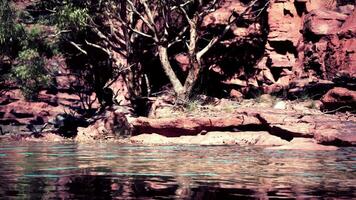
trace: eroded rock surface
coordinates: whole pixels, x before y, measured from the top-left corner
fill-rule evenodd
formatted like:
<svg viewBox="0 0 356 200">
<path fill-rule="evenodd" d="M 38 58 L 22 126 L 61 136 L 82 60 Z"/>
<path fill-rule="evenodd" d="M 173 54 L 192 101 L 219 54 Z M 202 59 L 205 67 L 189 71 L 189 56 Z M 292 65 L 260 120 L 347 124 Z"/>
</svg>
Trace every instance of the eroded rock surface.
<svg viewBox="0 0 356 200">
<path fill-rule="evenodd" d="M 255 124 L 260 122 L 256 118 L 244 115 L 232 115 L 227 117 L 187 117 L 167 118 L 151 119 L 153 118 L 140 117 L 132 120 L 131 123 L 133 127 L 133 136 L 141 133 L 156 133 L 168 136 L 195 135 L 203 131 L 223 130 L 235 128 L 239 126 Z"/>
<path fill-rule="evenodd" d="M 284 110 L 263 107 L 237 108 L 229 113 L 223 113 L 219 112 L 211 113 L 202 111 L 198 116 L 187 116 L 184 113 L 176 114 L 172 111 L 164 110 L 167 112 L 171 112 L 174 118 L 169 118 L 156 116 L 156 118 L 147 118 L 143 117 L 137 118 L 133 118 L 129 120 L 133 128 L 132 135 L 138 135 L 148 133 L 154 133 L 159 134 L 165 137 L 175 137 L 187 135 L 192 136 L 207 133 L 205 132 L 222 131 L 235 132 L 242 137 L 245 132 L 263 131 L 287 141 L 291 141 L 296 138 L 313 138 L 317 143 L 324 144 L 329 144 L 339 146 L 354 146 L 356 141 L 356 118 L 352 115 L 343 114 L 335 115 L 324 114 L 317 110 L 309 110 L 306 108 L 300 110 L 296 110 L 292 107 Z M 215 117 L 221 114 L 226 117 Z"/>
</svg>

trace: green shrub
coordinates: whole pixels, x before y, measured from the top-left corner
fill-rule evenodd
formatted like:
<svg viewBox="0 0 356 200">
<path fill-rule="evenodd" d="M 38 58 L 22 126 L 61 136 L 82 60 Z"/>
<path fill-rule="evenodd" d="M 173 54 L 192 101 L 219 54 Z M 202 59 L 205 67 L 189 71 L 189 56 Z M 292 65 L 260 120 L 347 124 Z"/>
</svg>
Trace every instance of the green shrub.
<svg viewBox="0 0 356 200">
<path fill-rule="evenodd" d="M 193 112 L 197 111 L 199 108 L 199 101 L 195 100 L 190 100 L 190 102 L 189 100 L 185 106 L 186 110 L 186 111 L 190 113 Z"/>
<path fill-rule="evenodd" d="M 56 19 L 57 19 L 57 24 L 60 29 L 63 29 L 79 31 L 85 30 L 89 16 L 89 12 L 87 8 L 77 8 L 70 4 L 66 4 L 68 5 L 63 6 L 59 12 Z"/>
<path fill-rule="evenodd" d="M 11 73 L 13 81 L 15 81 L 20 88 L 24 97 L 28 100 L 33 100 L 37 97 L 39 90 L 50 85 L 51 78 L 48 73 L 44 66 L 44 62 L 43 58 L 39 55 L 37 51 L 32 49 L 27 49 L 20 52 L 18 58 L 18 64 L 13 68 Z"/>
<path fill-rule="evenodd" d="M 23 29 L 21 25 L 16 23 L 15 22 L 15 17 L 14 12 L 11 8 L 7 0 L 0 0 L 0 51 L 0 55 L 7 55 L 11 56 L 19 40 L 20 42 L 23 35 Z"/>
</svg>

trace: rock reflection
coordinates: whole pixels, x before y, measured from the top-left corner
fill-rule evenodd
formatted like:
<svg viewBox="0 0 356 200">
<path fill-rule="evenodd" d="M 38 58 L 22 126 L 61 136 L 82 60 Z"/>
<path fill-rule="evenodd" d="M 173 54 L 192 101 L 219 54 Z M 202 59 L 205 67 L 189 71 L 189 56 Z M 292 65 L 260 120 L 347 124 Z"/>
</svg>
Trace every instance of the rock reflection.
<svg viewBox="0 0 356 200">
<path fill-rule="evenodd" d="M 154 178 L 157 180 L 147 180 L 143 177 L 134 177 L 136 176 L 126 177 L 96 176 L 91 175 L 89 176 L 81 176 L 61 178 L 57 183 L 64 184 L 62 188 L 57 192 L 61 193 L 58 196 L 69 198 L 89 197 L 95 199 L 165 199 L 169 198 L 186 199 L 236 199 L 237 197 L 241 197 L 255 199 L 256 197 L 256 192 L 250 189 L 236 188 L 221 188 L 218 183 L 211 183 L 208 185 L 198 185 L 192 188 L 186 187 L 182 187 L 172 178 Z"/>
<path fill-rule="evenodd" d="M 296 199 L 322 198 L 326 197 L 350 199 L 355 198 L 355 159 L 354 154 L 355 148 L 346 148 L 335 151 L 316 151 L 267 150 L 262 148 L 246 147 L 170 146 L 122 146 L 114 144 L 59 144 L 5 144 L 0 147 L 0 154 L 5 155 L 0 158 L 0 197 L 6 199 L 155 199 Z"/>
</svg>

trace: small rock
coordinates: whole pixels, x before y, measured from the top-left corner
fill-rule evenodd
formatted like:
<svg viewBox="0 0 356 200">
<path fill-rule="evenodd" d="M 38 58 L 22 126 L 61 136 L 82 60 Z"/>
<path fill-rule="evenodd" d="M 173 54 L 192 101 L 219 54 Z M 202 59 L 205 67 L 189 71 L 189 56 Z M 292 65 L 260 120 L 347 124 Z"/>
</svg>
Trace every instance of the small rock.
<svg viewBox="0 0 356 200">
<path fill-rule="evenodd" d="M 230 97 L 234 99 L 239 101 L 243 99 L 243 94 L 240 92 L 234 89 L 233 88 L 230 92 Z"/>
<path fill-rule="evenodd" d="M 282 109 L 283 110 L 287 108 L 287 103 L 284 101 L 280 101 L 276 103 L 273 108 L 276 109 Z"/>
<path fill-rule="evenodd" d="M 269 94 L 264 94 L 259 97 L 259 98 L 261 102 L 272 102 L 274 98 Z"/>
</svg>

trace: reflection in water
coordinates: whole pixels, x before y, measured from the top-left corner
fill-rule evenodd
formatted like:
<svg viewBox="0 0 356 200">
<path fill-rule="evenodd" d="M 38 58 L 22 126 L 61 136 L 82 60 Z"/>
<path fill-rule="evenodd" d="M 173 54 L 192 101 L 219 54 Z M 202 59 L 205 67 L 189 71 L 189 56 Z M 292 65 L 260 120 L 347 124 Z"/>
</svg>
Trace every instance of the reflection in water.
<svg viewBox="0 0 356 200">
<path fill-rule="evenodd" d="M 301 199 L 331 197 L 348 199 L 356 197 L 355 191 L 355 148 L 346 148 L 335 151 L 300 151 L 266 150 L 262 148 L 249 147 L 169 146 L 135 146 L 114 144 L 53 144 L 33 143 L 19 144 L 1 143 L 0 148 L 0 199 L 146 199 L 271 199 L 275 198 L 286 199 L 303 198 Z"/>
</svg>

